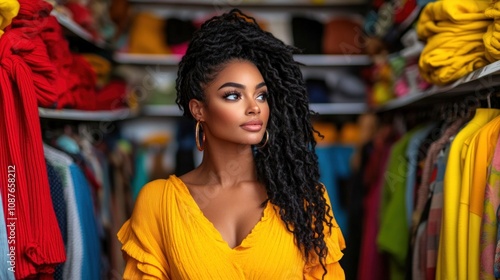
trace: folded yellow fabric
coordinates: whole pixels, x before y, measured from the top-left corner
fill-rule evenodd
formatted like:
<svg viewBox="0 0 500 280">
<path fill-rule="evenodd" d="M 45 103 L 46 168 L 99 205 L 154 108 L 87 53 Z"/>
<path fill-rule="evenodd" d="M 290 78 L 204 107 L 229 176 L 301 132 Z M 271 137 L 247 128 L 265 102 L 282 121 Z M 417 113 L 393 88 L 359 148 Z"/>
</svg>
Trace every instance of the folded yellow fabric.
<svg viewBox="0 0 500 280">
<path fill-rule="evenodd" d="M 494 1 L 496 2 L 492 2 L 488 8 L 487 7 L 484 13 L 486 17 L 491 18 L 500 18 L 500 1 Z"/>
<path fill-rule="evenodd" d="M 439 85 L 444 85 L 454 81 L 475 70 L 488 64 L 488 62 L 485 57 L 484 45 L 482 39 L 483 34 L 479 33 L 471 33 L 467 35 L 455 36 L 451 33 L 442 33 L 431 37 L 424 48 L 419 60 L 419 67 L 422 77 L 428 82 Z"/>
<path fill-rule="evenodd" d="M 452 23 L 458 26 L 458 27 L 463 26 L 464 29 L 470 30 L 474 29 L 475 30 L 480 29 L 483 23 L 478 23 L 478 21 L 491 21 L 484 13 L 491 2 L 486 0 L 444 0 L 428 3 L 423 9 L 417 24 L 417 33 L 421 39 L 426 39 L 431 36 L 442 31 L 442 29 L 446 27 L 449 28 Z M 450 24 L 441 22 L 449 22 Z M 440 27 L 444 25 L 445 27 Z"/>
<path fill-rule="evenodd" d="M 430 21 L 417 25 L 417 33 L 421 39 L 426 39 L 440 33 L 449 32 L 457 34 L 465 32 L 469 32 L 484 33 L 488 26 L 493 22 L 490 20 L 480 20 L 476 21 L 469 21 L 459 24 L 449 21 Z"/>
<path fill-rule="evenodd" d="M 165 32 L 165 20 L 149 13 L 144 12 L 137 15 L 134 20 L 130 30 L 129 43 L 129 52 L 132 53 L 155 54 L 169 54 L 171 52 L 166 43 Z"/>
<path fill-rule="evenodd" d="M 485 11 L 485 15 L 489 18 L 493 18 L 494 22 L 489 26 L 483 37 L 483 41 L 485 46 L 485 56 L 489 62 L 494 62 L 500 60 L 500 1 L 496 1 L 491 3 L 491 4 Z"/>
<path fill-rule="evenodd" d="M 4 31 L 3 31 L 6 27 L 10 25 L 13 18 L 16 17 L 19 11 L 20 5 L 18 1 L 16 0 L 0 0 L 0 37 L 3 35 Z"/>
</svg>

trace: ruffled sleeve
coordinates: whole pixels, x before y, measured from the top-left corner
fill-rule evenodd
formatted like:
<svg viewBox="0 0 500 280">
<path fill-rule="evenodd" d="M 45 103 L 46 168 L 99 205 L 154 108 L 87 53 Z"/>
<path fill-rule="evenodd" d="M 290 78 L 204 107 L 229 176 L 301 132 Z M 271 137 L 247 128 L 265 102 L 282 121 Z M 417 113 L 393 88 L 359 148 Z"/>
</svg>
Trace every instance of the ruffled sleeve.
<svg viewBox="0 0 500 280">
<path fill-rule="evenodd" d="M 165 185 L 165 180 L 156 180 L 144 186 L 139 194 L 135 203 L 132 215 L 124 224 L 119 231 L 117 236 L 122 245 L 122 250 L 126 263 L 123 279 L 169 279 L 169 268 L 166 257 L 164 254 L 161 230 L 161 209 L 165 208 L 162 201 Z"/>
<path fill-rule="evenodd" d="M 345 247 L 345 241 L 341 230 L 334 217 L 332 220 L 332 225 L 331 232 L 329 231 L 327 226 L 325 226 L 325 242 L 328 249 L 328 253 L 326 259 L 326 265 L 327 273 L 325 276 L 324 280 L 332 279 L 333 280 L 341 280 L 345 279 L 344 271 L 339 262 L 343 255 L 342 251 Z M 314 255 L 310 261 L 304 266 L 304 280 L 321 280 L 324 272 L 317 255 Z M 328 205 L 332 205 L 325 189 L 324 194 Z M 330 213 L 333 217 L 333 214 L 330 206 Z"/>
</svg>

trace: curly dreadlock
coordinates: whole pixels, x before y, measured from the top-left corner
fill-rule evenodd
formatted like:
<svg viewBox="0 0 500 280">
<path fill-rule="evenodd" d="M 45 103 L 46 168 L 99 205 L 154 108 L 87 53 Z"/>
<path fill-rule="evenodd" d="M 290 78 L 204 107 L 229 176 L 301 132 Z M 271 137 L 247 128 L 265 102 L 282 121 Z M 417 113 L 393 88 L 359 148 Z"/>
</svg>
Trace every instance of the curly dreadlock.
<svg viewBox="0 0 500 280">
<path fill-rule="evenodd" d="M 227 13 L 214 17 L 203 24 L 194 35 L 185 55 L 180 62 L 176 83 L 177 97 L 176 102 L 183 111 L 185 116 L 192 118 L 188 104 L 191 99 L 204 100 L 204 86 L 211 82 L 227 63 L 236 59 L 249 61 L 256 65 L 265 80 L 269 93 L 268 99 L 270 110 L 270 115 L 267 128 L 270 135 L 267 145 L 262 149 L 258 149 L 255 155 L 258 178 L 266 187 L 269 200 L 280 208 L 280 215 L 288 230 L 293 233 L 298 247 L 302 250 L 305 257 L 309 261 L 311 252 L 316 252 L 326 275 L 325 260 L 328 250 L 324 240 L 324 223 L 332 228 L 332 217 L 329 213 L 330 209 L 323 195 L 325 188 L 319 182 L 319 174 L 317 158 L 315 151 L 316 142 L 313 134 L 315 132 L 310 121 L 313 112 L 309 110 L 307 94 L 299 63 L 293 60 L 293 54 L 299 52 L 296 48 L 285 44 L 270 33 L 260 29 L 255 19 L 244 14 L 236 8 Z"/>
</svg>

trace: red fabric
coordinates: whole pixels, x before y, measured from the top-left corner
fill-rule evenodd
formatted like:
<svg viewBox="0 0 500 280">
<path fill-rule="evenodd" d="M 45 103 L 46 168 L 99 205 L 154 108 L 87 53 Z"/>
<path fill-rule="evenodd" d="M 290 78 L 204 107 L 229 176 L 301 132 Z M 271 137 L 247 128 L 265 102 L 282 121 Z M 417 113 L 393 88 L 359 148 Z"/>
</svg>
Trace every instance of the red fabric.
<svg viewBox="0 0 500 280">
<path fill-rule="evenodd" d="M 95 87 L 97 78 L 95 73 L 91 66 L 83 56 L 75 54 L 73 54 L 73 58 L 72 65 L 69 77 L 68 77 L 71 82 L 70 92 L 66 93 L 73 96 L 74 104 L 61 104 L 59 101 L 57 106 L 61 108 L 65 107 L 70 108 L 75 108 L 85 110 L 95 110 L 96 105 L 95 92 Z"/>
<path fill-rule="evenodd" d="M 363 200 L 364 213 L 363 216 L 363 230 L 358 271 L 358 279 L 369 279 L 378 280 L 387 279 L 388 275 L 388 258 L 377 250 L 376 241 L 379 229 L 379 212 L 383 182 L 383 176 L 392 145 L 395 141 L 397 137 L 393 128 L 389 125 L 384 125 L 378 132 L 373 141 L 373 151 L 364 170 L 364 184 L 366 188 Z"/>
<path fill-rule="evenodd" d="M 400 7 L 396 6 L 394 12 L 394 22 L 398 24 L 400 24 L 405 21 L 408 17 L 417 7 L 417 5 L 416 0 L 406 0 L 402 6 Z M 399 3 L 401 2 L 400 0 Z"/>
<path fill-rule="evenodd" d="M 99 91 L 96 94 L 96 110 L 110 110 L 123 108 L 128 107 L 126 97 L 126 90 L 127 86 L 125 82 L 120 80 L 115 80 L 110 82 Z"/>
<path fill-rule="evenodd" d="M 58 95 L 53 86 L 55 69 L 48 61 L 48 57 L 36 27 L 28 24 L 29 13 L 33 11 L 31 18 L 37 19 L 36 7 L 46 7 L 45 2 L 21 0 L 21 11 L 12 26 L 0 39 L 0 116 L 2 120 L 0 127 L 0 170 L 8 171 L 8 166 L 15 166 L 15 188 L 11 193 L 7 187 L 7 176 L 3 176 L 1 187 L 6 223 L 15 222 L 15 244 L 16 262 L 15 273 L 16 279 L 34 277 L 50 279 L 56 265 L 65 261 L 65 250 L 61 234 L 53 209 L 43 152 L 40 123 L 37 103 L 48 104 Z M 13 212 L 8 206 L 9 193 L 11 199 L 15 197 L 15 207 Z"/>
<path fill-rule="evenodd" d="M 90 33 L 94 37 L 92 38 L 97 38 L 97 32 L 94 25 L 94 20 L 91 13 L 89 9 L 82 5 L 76 2 L 70 2 L 65 4 L 66 7 L 71 11 L 73 20 L 79 25 Z"/>
<path fill-rule="evenodd" d="M 55 66 L 51 62 L 41 35 L 47 24 L 49 14 L 52 8 L 47 2 L 39 0 L 20 0 L 20 10 L 18 16 L 14 18 L 10 28 L 15 32 L 11 33 L 9 37 L 11 48 L 13 52 L 17 52 L 32 71 L 32 77 L 39 106 L 46 107 L 53 107 L 56 101 L 65 89 L 61 83 L 61 79 Z M 23 44 L 24 40 L 29 40 L 32 44 Z"/>
<path fill-rule="evenodd" d="M 64 38 L 62 29 L 56 18 L 53 16 L 49 16 L 46 21 L 43 29 L 40 35 L 46 46 L 47 52 L 50 60 L 57 70 L 58 74 L 58 82 L 60 86 L 62 95 L 63 94 L 67 93 L 69 89 L 69 85 L 66 78 L 69 74 L 73 61 L 73 56 L 69 49 L 69 45 L 66 39 Z"/>
</svg>

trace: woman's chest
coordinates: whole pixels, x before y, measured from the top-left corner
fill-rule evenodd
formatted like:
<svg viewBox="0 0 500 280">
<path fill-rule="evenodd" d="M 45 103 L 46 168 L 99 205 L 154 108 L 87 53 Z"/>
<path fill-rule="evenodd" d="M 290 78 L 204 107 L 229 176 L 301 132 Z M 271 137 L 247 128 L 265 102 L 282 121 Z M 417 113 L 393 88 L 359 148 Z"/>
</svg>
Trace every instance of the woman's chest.
<svg viewBox="0 0 500 280">
<path fill-rule="evenodd" d="M 178 215 L 177 221 L 170 221 L 164 232 L 165 252 L 170 268 L 172 279 L 303 279 L 304 260 L 302 255 L 295 244 L 293 234 L 289 232 L 276 214 L 272 213 L 261 220 L 239 246 L 232 248 L 228 245 L 212 224 L 198 216 L 196 212 L 190 212 L 194 209 L 180 209 L 184 214 Z"/>
</svg>

